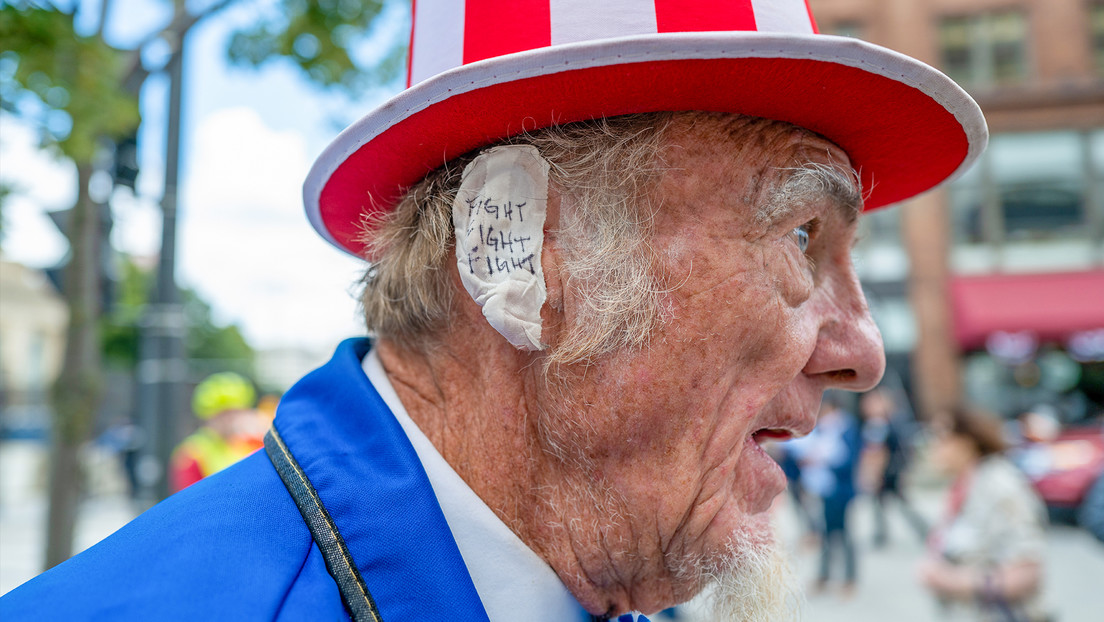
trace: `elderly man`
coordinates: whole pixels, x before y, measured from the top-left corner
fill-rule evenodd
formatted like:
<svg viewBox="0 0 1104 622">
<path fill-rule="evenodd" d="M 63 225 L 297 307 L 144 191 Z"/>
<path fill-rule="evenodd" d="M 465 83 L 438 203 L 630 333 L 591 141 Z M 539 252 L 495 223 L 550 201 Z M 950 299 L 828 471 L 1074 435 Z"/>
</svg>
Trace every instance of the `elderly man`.
<svg viewBox="0 0 1104 622">
<path fill-rule="evenodd" d="M 422 0 L 415 7 L 410 88 L 351 127 L 322 155 L 304 186 L 308 215 L 325 239 L 370 261 L 362 285 L 364 314 L 372 339 L 342 343 L 332 360 L 285 394 L 264 452 L 167 500 L 97 547 L 12 593 L 0 612 L 54 617 L 249 618 L 388 620 L 587 620 L 658 611 L 714 586 L 718 619 L 777 620 L 792 616 L 796 600 L 773 548 L 767 510 L 786 480 L 760 443 L 809 433 L 825 388 L 865 390 L 880 378 L 885 359 L 849 257 L 861 211 L 914 196 L 967 167 L 985 146 L 985 124 L 975 104 L 945 76 L 919 62 L 859 41 L 818 35 L 802 0 L 708 2 L 436 2 Z"/>
</svg>

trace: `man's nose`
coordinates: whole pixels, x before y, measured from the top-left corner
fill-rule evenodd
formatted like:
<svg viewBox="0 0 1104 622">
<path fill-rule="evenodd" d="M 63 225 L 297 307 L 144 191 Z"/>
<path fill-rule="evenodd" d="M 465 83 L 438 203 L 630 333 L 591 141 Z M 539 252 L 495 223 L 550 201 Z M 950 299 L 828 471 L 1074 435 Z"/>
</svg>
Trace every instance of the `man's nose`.
<svg viewBox="0 0 1104 622">
<path fill-rule="evenodd" d="M 848 269 L 846 276 L 842 275 L 822 291 L 814 307 L 819 326 L 815 349 L 804 370 L 805 375 L 820 379 L 826 386 L 853 391 L 865 391 L 871 389 L 880 381 L 885 369 L 884 348 L 880 332 L 873 320 L 867 302 L 854 272 Z"/>
</svg>

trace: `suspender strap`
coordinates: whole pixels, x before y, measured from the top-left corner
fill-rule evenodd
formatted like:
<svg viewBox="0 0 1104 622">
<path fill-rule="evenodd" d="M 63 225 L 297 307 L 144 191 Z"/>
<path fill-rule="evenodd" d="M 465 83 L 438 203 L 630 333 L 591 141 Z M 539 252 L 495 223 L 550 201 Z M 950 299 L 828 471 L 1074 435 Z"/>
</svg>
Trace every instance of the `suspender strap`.
<svg viewBox="0 0 1104 622">
<path fill-rule="evenodd" d="M 294 501 L 323 556 L 327 569 L 336 582 L 343 601 L 353 620 L 357 622 L 383 622 L 373 599 L 352 559 L 351 555 L 331 516 L 323 505 L 317 492 L 275 428 L 269 430 L 264 439 L 265 450 Z"/>
</svg>

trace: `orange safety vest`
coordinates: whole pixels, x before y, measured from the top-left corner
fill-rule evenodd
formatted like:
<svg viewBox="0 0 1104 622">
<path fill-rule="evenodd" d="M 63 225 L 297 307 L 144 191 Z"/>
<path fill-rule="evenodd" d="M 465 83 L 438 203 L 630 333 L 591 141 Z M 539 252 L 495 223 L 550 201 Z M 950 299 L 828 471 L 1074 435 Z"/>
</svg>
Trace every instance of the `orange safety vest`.
<svg viewBox="0 0 1104 622">
<path fill-rule="evenodd" d="M 229 440 L 211 429 L 203 427 L 188 437 L 174 451 L 171 463 L 171 479 L 173 491 L 178 491 L 202 479 L 228 467 L 257 450 L 262 445 L 252 440 Z"/>
</svg>

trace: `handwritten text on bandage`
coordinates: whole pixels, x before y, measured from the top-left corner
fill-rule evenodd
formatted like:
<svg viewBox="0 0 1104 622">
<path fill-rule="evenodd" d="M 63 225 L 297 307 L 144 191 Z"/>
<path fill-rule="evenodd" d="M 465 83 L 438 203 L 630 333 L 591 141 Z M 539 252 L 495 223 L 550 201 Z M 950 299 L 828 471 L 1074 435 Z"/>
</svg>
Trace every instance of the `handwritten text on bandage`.
<svg viewBox="0 0 1104 622">
<path fill-rule="evenodd" d="M 526 202 L 500 201 L 478 195 L 474 198 L 466 201 L 468 212 L 468 223 L 465 238 L 469 243 L 478 242 L 473 246 L 468 246 L 466 256 L 469 273 L 486 276 L 523 270 L 535 275 L 533 244 L 531 236 L 518 234 L 511 230 L 511 223 L 524 221 Z M 477 212 L 493 218 L 477 217 Z"/>
</svg>

